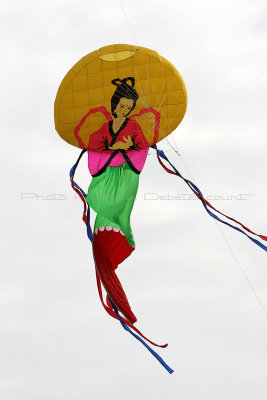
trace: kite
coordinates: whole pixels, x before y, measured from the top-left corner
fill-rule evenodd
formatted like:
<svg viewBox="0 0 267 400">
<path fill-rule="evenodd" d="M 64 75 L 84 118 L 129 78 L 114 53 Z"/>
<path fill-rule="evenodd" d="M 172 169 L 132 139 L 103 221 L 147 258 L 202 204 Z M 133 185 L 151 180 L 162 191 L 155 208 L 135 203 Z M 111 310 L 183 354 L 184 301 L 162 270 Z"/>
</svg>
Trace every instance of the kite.
<svg viewBox="0 0 267 400">
<path fill-rule="evenodd" d="M 181 175 L 162 150 L 158 149 L 157 144 L 177 128 L 185 115 L 187 104 L 187 94 L 184 82 L 174 65 L 154 51 L 143 47 L 124 44 L 117 44 L 104 47 L 87 55 L 77 62 L 65 76 L 58 90 L 54 106 L 55 127 L 60 136 L 68 143 L 82 149 L 77 161 L 70 171 L 71 185 L 83 202 L 84 209 L 82 218 L 86 225 L 88 237 L 92 243 L 92 249 L 95 266 L 97 285 L 102 305 L 109 315 L 118 320 L 122 326 L 146 347 L 170 373 L 174 372 L 164 361 L 147 343 L 165 348 L 167 344 L 159 345 L 144 336 L 134 325 L 137 320 L 116 272 L 117 267 L 135 250 L 135 242 L 130 222 L 130 218 L 138 189 L 140 174 L 144 166 L 150 147 L 155 150 L 160 164 L 167 172 L 181 178 L 201 201 L 210 216 L 240 232 L 266 251 L 267 246 L 245 232 L 255 235 L 266 241 L 266 236 L 256 234 L 239 222 L 215 209 L 204 197 L 196 185 Z M 88 166 L 92 179 L 86 194 L 74 180 L 75 172 L 82 156 L 87 152 L 88 156 Z M 90 224 L 90 207 L 96 212 L 96 216 L 93 231 Z M 243 228 L 242 229 L 220 218 L 213 211 L 217 212 Z M 103 295 L 103 287 L 106 293 L 106 300 Z"/>
</svg>

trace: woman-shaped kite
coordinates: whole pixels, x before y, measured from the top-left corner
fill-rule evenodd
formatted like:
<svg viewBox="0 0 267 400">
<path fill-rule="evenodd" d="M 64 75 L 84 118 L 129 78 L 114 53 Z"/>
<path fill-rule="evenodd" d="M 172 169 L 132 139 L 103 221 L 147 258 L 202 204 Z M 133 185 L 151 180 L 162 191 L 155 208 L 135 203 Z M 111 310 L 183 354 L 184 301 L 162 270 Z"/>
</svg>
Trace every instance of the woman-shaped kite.
<svg viewBox="0 0 267 400">
<path fill-rule="evenodd" d="M 173 132 L 181 122 L 186 112 L 187 98 L 185 85 L 179 73 L 171 63 L 154 51 L 138 46 L 116 44 L 104 47 L 83 57 L 67 74 L 60 85 L 55 102 L 55 121 L 56 129 L 62 138 L 73 145 L 83 149 L 77 161 L 70 171 L 71 184 L 84 203 L 83 219 L 87 226 L 88 237 L 92 241 L 98 289 L 102 304 L 107 312 L 113 317 L 119 319 L 124 328 L 144 344 L 170 373 L 174 371 L 142 339 L 160 347 L 166 347 L 166 345 L 159 345 L 144 337 L 134 325 L 136 318 L 131 309 L 126 296 L 115 271 L 119 264 L 127 258 L 135 248 L 135 244 L 130 224 L 130 217 L 138 187 L 140 173 L 144 165 L 150 145 L 155 148 L 158 160 L 166 172 L 182 179 L 202 203 L 207 213 L 213 218 L 246 236 L 258 246 L 267 252 L 267 246 L 259 240 L 267 241 L 267 236 L 257 234 L 240 222 L 219 211 L 208 202 L 195 184 L 182 176 L 163 151 L 157 148 L 156 144 Z M 88 150 L 89 169 L 92 177 L 87 196 L 74 180 L 75 171 L 82 156 Z M 81 139 L 86 131 L 84 124 L 88 116 L 102 112 L 108 121 L 94 133 L 88 132 L 89 142 Z M 155 121 L 153 140 L 149 141 L 150 135 L 145 136 L 135 118 L 146 113 L 154 113 L 154 118 L 150 121 Z M 139 88 L 140 98 L 149 96 L 151 107 L 140 109 L 137 104 L 138 114 L 130 115 L 138 100 L 139 96 L 135 88 L 135 79 L 132 77 L 112 79 L 120 73 L 124 76 L 128 75 L 132 70 Z M 111 83 L 117 87 L 111 99 L 111 113 L 103 106 L 97 107 L 106 101 L 106 94 L 110 89 L 109 83 L 112 78 Z M 97 212 L 93 235 L 90 226 L 90 206 Z M 81 116 L 84 109 L 90 109 L 77 126 L 77 115 Z M 101 281 L 107 293 L 107 304 L 103 301 Z M 97 116 L 92 126 L 98 126 Z"/>
<path fill-rule="evenodd" d="M 135 81 L 133 77 L 129 77 L 122 79 L 115 79 L 111 82 L 117 87 L 111 99 L 112 117 L 105 107 L 101 107 L 90 110 L 75 129 L 75 136 L 79 143 L 80 147 L 88 149 L 88 160 L 89 170 L 93 178 L 86 197 L 87 202 L 97 214 L 94 227 L 93 242 L 93 252 L 97 274 L 106 290 L 108 306 L 113 309 L 110 299 L 132 325 L 137 320 L 131 309 L 123 289 L 115 271 L 119 264 L 125 260 L 135 248 L 135 244 L 130 224 L 130 217 L 139 184 L 139 175 L 145 163 L 150 145 L 146 139 L 138 122 L 132 118 L 149 112 L 155 114 L 155 124 L 153 144 L 157 142 L 160 118 L 160 113 L 151 108 L 142 109 L 137 115 L 129 116 L 130 112 L 134 109 L 139 96 L 134 87 Z M 98 130 L 90 135 L 88 146 L 85 145 L 79 136 L 79 131 L 88 116 L 99 111 L 103 113 L 108 121 Z"/>
</svg>

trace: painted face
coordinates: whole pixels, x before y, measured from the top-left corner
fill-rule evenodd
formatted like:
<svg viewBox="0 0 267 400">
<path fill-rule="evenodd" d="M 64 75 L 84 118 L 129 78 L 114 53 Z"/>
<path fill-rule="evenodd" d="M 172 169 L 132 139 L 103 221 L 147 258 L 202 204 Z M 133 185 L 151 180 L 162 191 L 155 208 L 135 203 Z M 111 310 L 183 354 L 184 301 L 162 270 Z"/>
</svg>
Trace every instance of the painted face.
<svg viewBox="0 0 267 400">
<path fill-rule="evenodd" d="M 119 102 L 114 111 L 116 113 L 117 117 L 124 117 L 132 110 L 134 103 L 133 99 L 121 98 Z"/>
</svg>

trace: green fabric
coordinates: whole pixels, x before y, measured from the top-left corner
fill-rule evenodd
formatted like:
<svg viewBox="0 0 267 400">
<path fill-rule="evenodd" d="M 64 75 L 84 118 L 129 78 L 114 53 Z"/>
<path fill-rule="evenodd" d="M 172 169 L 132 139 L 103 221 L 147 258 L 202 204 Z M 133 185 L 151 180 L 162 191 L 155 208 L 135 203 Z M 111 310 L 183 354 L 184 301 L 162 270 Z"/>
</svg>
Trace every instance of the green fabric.
<svg viewBox="0 0 267 400">
<path fill-rule="evenodd" d="M 134 204 L 139 182 L 139 176 L 126 163 L 120 166 L 109 167 L 99 176 L 93 177 L 86 196 L 86 200 L 90 206 L 97 214 L 94 227 L 95 229 L 101 226 L 112 226 L 121 229 L 125 235 L 128 242 L 131 246 L 135 247 L 135 244 L 130 224 L 130 215 Z"/>
</svg>

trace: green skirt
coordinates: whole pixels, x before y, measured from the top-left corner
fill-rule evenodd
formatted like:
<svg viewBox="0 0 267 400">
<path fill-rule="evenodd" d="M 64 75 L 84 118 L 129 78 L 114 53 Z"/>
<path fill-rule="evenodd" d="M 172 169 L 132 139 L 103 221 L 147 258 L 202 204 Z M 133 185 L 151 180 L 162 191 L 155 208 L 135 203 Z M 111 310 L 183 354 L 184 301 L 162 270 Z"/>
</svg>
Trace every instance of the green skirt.
<svg viewBox="0 0 267 400">
<path fill-rule="evenodd" d="M 120 166 L 109 167 L 99 176 L 93 177 L 86 196 L 86 200 L 90 206 L 97 214 L 94 227 L 95 229 L 101 226 L 110 226 L 118 228 L 124 233 L 129 244 L 135 248 L 135 244 L 130 224 L 130 216 L 135 200 L 139 182 L 139 175 L 132 170 L 127 163 Z"/>
</svg>

